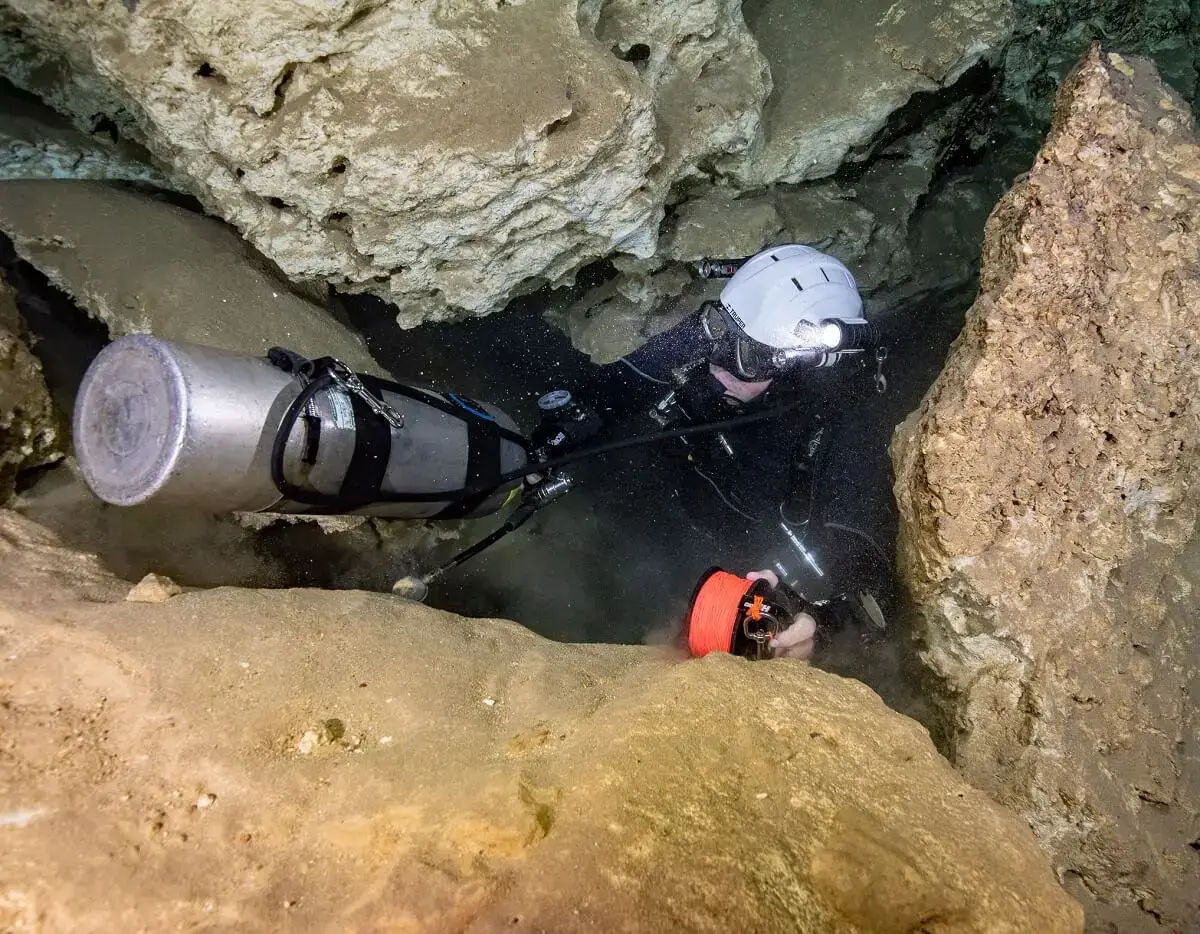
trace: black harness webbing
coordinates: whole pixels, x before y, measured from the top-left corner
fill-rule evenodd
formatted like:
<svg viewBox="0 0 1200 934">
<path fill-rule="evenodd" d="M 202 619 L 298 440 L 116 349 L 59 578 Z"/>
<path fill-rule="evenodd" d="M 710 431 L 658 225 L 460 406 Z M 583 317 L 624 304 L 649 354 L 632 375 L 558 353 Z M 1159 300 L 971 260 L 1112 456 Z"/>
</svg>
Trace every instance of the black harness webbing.
<svg viewBox="0 0 1200 934">
<path fill-rule="evenodd" d="M 376 501 L 383 485 L 390 457 L 392 444 L 391 427 L 385 419 L 377 414 L 357 395 L 350 395 L 355 425 L 354 450 L 338 495 L 348 502 L 366 503 Z"/>
</svg>

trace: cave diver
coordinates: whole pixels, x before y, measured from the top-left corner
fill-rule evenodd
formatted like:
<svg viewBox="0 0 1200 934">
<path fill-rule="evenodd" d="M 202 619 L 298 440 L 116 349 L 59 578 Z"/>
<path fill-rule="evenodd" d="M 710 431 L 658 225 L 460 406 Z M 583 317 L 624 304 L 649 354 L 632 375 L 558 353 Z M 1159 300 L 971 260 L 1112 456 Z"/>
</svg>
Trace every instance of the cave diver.
<svg viewBox="0 0 1200 934">
<path fill-rule="evenodd" d="M 794 595 L 806 607 L 790 633 L 772 639 L 772 647 L 796 657 L 811 652 L 811 621 L 814 614 L 835 625 L 851 618 L 882 629 L 885 621 L 879 603 L 887 588 L 889 558 L 870 533 L 828 518 L 832 497 L 819 489 L 825 464 L 840 418 L 864 387 L 887 388 L 882 366 L 886 357 L 874 326 L 865 319 L 862 299 L 852 273 L 838 260 L 809 246 L 783 244 L 742 260 L 710 260 L 699 264 L 701 277 L 728 279 L 719 296 L 618 362 L 600 368 L 575 390 L 557 390 L 538 400 L 544 420 L 533 441 L 546 457 L 586 445 L 641 417 L 665 431 L 684 425 L 708 425 L 786 404 L 780 417 L 726 430 L 683 437 L 669 455 L 678 469 L 670 470 L 676 499 L 695 530 L 710 537 L 723 553 L 762 560 L 765 569 L 753 574 Z M 843 379 L 814 380 L 815 372 L 829 373 L 840 364 Z"/>
<path fill-rule="evenodd" d="M 846 547 L 821 542 L 834 523 L 823 522 L 816 490 L 836 411 L 846 409 L 850 396 L 843 388 L 805 393 L 806 373 L 868 368 L 874 359 L 876 387 L 883 385 L 883 354 L 851 273 L 841 262 L 808 246 L 775 246 L 744 260 L 702 262 L 701 276 L 728 279 L 717 301 L 708 301 L 679 324 L 575 389 L 549 392 L 540 400 L 541 426 L 527 439 L 504 412 L 468 397 L 357 373 L 335 357 L 310 359 L 278 347 L 260 357 L 135 335 L 113 342 L 92 363 L 78 393 L 74 423 L 75 451 L 86 482 L 102 500 L 122 507 L 152 501 L 227 511 L 370 515 L 410 519 L 452 519 L 486 515 L 518 500 L 502 527 L 430 573 L 398 582 L 397 590 L 420 599 L 431 581 L 479 553 L 571 489 L 572 479 L 562 469 L 575 461 L 633 447 L 672 442 L 687 469 L 678 472 L 680 501 L 696 528 L 718 529 L 723 548 L 761 557 L 772 574 L 817 607 L 859 606 L 878 625 L 882 615 L 869 593 L 887 556 L 862 533 Z M 603 436 L 635 416 L 648 417 L 657 431 L 608 441 Z"/>
</svg>

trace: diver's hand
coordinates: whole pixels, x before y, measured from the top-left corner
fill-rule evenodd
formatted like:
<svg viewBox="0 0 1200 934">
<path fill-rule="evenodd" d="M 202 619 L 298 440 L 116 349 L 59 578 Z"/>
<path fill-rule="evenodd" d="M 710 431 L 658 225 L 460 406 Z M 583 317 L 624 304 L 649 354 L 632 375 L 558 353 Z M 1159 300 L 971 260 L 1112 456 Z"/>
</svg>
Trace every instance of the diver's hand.
<svg viewBox="0 0 1200 934">
<path fill-rule="evenodd" d="M 804 661 L 811 659 L 814 649 L 814 638 L 817 625 L 815 620 L 810 614 L 800 613 L 794 619 L 792 625 L 778 634 L 770 643 L 773 658 L 786 658 Z"/>
<path fill-rule="evenodd" d="M 806 613 L 801 613 L 796 615 L 791 626 L 779 633 L 770 643 L 773 658 L 787 658 L 808 662 L 814 652 L 814 639 L 817 626 L 815 618 Z M 749 573 L 746 578 L 751 581 L 764 580 L 773 588 L 779 587 L 779 580 L 774 571 L 764 569 Z"/>
</svg>

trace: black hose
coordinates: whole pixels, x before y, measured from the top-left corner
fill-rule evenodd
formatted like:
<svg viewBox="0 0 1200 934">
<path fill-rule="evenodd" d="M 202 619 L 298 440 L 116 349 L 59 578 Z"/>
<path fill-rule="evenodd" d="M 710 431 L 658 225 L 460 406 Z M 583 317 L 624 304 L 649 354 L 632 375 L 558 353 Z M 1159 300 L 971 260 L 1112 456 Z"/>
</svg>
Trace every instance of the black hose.
<svg viewBox="0 0 1200 934">
<path fill-rule="evenodd" d="M 681 438 L 716 433 L 760 423 L 781 417 L 807 404 L 808 400 L 800 399 L 785 405 L 737 417 L 623 439 L 587 448 L 540 463 L 528 464 L 524 467 L 501 476 L 496 487 L 531 475 L 558 468 L 586 459 L 636 447 L 650 445 Z"/>
<path fill-rule="evenodd" d="M 487 487 L 427 493 L 378 494 L 367 501 L 350 500 L 339 495 L 324 494 L 299 487 L 287 480 L 284 469 L 285 449 L 292 430 L 308 402 L 320 391 L 331 388 L 333 381 L 327 374 L 306 385 L 287 409 L 273 440 L 270 462 L 272 480 L 282 496 L 294 502 L 320 509 L 349 511 L 374 501 L 403 502 L 433 501 L 454 503 L 494 492 L 508 484 L 529 476 L 602 455 L 677 439 L 716 433 L 756 424 L 778 418 L 807 404 L 807 400 L 801 399 L 770 409 L 713 422 L 703 423 L 615 441 L 583 449 L 543 462 L 531 463 L 502 475 Z"/>
</svg>

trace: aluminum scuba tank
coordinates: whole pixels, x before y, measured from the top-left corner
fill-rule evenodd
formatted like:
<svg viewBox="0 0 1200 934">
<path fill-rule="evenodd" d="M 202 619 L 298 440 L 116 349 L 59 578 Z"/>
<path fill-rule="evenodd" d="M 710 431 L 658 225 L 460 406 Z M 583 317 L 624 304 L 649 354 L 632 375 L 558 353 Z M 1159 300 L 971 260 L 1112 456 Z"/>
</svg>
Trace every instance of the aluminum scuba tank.
<svg viewBox="0 0 1200 934">
<path fill-rule="evenodd" d="M 485 515 L 499 509 L 518 480 L 499 488 L 489 482 L 526 465 L 526 449 L 513 421 L 496 408 L 463 398 L 361 376 L 374 399 L 397 418 L 391 426 L 343 384 L 326 385 L 309 395 L 297 412 L 294 404 L 305 390 L 304 381 L 262 358 L 139 335 L 119 339 L 104 349 L 88 369 L 80 388 L 74 413 L 74 444 L 81 472 L 94 494 L 110 504 L 126 506 L 149 502 L 193 506 L 212 511 L 263 511 L 293 513 L 358 514 L 411 519 Z M 288 483 L 311 492 L 311 502 L 285 497 L 272 474 L 273 452 Z"/>
</svg>

